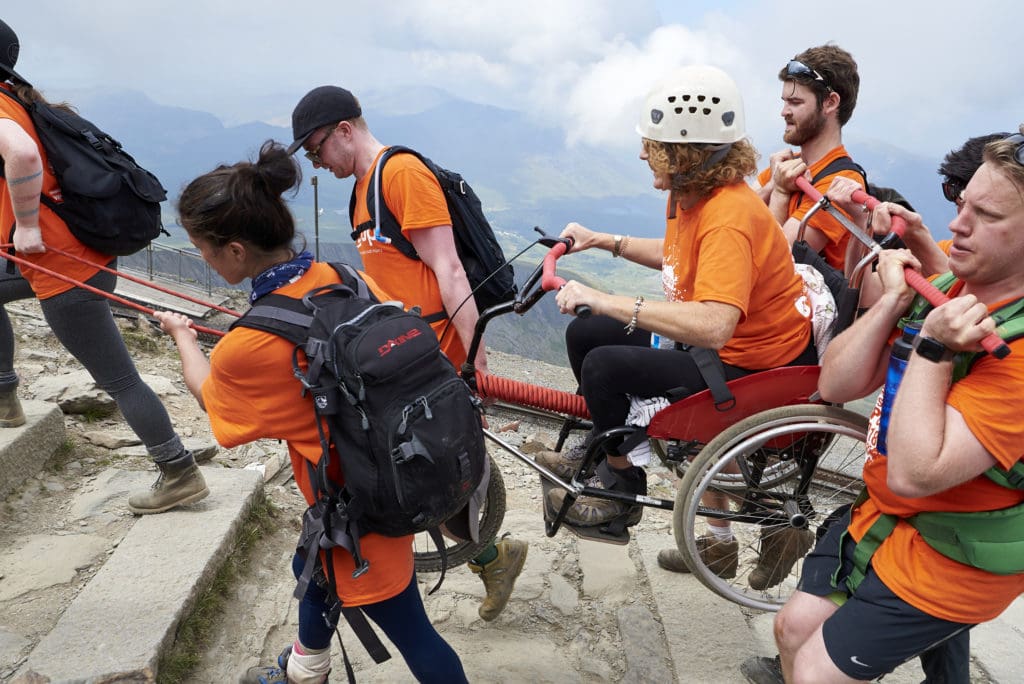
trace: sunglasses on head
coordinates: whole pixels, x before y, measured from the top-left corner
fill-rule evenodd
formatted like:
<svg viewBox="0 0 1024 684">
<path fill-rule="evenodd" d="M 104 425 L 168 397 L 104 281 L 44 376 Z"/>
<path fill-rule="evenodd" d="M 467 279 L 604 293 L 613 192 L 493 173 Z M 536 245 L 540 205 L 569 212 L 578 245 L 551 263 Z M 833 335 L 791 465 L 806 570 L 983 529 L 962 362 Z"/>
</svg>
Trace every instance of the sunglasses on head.
<svg viewBox="0 0 1024 684">
<path fill-rule="evenodd" d="M 961 181 L 950 178 L 941 184 L 942 192 L 945 199 L 950 202 L 957 204 L 961 202 L 963 198 L 962 196 L 966 185 Z"/>
<path fill-rule="evenodd" d="M 800 61 L 794 59 L 789 62 L 787 66 L 787 75 L 791 77 L 798 77 L 809 78 L 822 84 L 828 91 L 833 90 L 828 82 L 819 72 Z"/>
<path fill-rule="evenodd" d="M 1016 144 L 1016 149 L 1014 155 L 1015 160 L 1020 164 L 1024 166 L 1024 135 L 1020 134 L 1015 134 L 1006 138 L 1005 140 L 1010 142 Z"/>
</svg>

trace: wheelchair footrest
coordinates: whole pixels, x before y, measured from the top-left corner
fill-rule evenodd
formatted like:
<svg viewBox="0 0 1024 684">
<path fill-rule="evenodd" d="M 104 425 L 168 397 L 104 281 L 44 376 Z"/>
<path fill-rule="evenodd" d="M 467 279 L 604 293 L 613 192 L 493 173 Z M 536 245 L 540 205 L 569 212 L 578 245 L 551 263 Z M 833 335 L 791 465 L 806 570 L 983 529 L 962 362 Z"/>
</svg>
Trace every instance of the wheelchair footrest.
<svg viewBox="0 0 1024 684">
<path fill-rule="evenodd" d="M 565 529 L 580 538 L 595 541 L 619 545 L 627 545 L 630 539 L 630 534 L 628 529 L 623 528 L 620 533 L 607 528 L 616 526 L 609 524 L 590 526 L 582 526 L 574 525 L 563 519 L 559 527 Z M 558 512 L 549 501 L 548 493 L 557 486 L 540 477 L 543 491 L 542 500 L 542 509 L 545 522 L 550 522 L 554 520 Z"/>
</svg>

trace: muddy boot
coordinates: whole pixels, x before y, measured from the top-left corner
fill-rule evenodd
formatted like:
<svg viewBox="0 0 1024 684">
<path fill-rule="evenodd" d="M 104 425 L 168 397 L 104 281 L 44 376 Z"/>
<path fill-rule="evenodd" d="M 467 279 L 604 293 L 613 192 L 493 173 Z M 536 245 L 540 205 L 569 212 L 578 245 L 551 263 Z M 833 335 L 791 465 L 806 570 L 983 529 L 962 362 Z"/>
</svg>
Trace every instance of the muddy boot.
<svg viewBox="0 0 1024 684">
<path fill-rule="evenodd" d="M 615 500 L 586 496 L 578 498 L 565 514 L 565 522 L 571 525 L 586 527 L 603 525 L 618 520 L 626 527 L 636 525 L 641 519 L 644 506 Z M 621 470 L 613 469 L 604 460 L 596 469 L 596 481 L 591 486 L 633 494 L 642 495 L 647 493 L 646 473 L 642 468 L 634 466 Z M 552 489 L 548 496 L 553 510 L 560 510 L 567 492 L 561 489 Z"/>
<path fill-rule="evenodd" d="M 16 393 L 16 389 L 12 387 L 9 389 L 0 389 L 0 428 L 17 427 L 26 424 L 26 419 L 19 400 Z"/>
<path fill-rule="evenodd" d="M 160 471 L 159 476 L 148 492 L 134 495 L 129 498 L 128 505 L 130 511 L 138 515 L 161 513 L 177 506 L 198 502 L 208 496 L 209 491 L 202 474 L 190 452 L 185 451 L 183 455 L 171 461 L 156 464 Z"/>
<path fill-rule="evenodd" d="M 738 542 L 734 539 L 727 541 L 721 541 L 713 535 L 702 535 L 696 539 L 696 545 L 701 559 L 711 572 L 724 579 L 731 579 L 736 576 L 738 569 Z M 662 549 L 658 554 L 657 561 L 659 566 L 669 571 L 681 573 L 690 573 L 691 569 L 677 548 Z"/>
<path fill-rule="evenodd" d="M 814 542 L 814 535 L 809 529 L 800 529 L 787 526 L 762 527 L 760 551 L 757 565 L 748 577 L 749 587 L 759 591 L 774 587 L 782 582 L 790 573 L 795 563 L 809 551 Z"/>
<path fill-rule="evenodd" d="M 478 610 L 479 617 L 486 621 L 492 621 L 502 612 L 510 597 L 516 580 L 522 570 L 528 551 L 528 542 L 506 538 L 505 537 L 495 544 L 499 556 L 484 565 L 480 565 L 470 560 L 469 565 L 471 571 L 479 576 L 484 584 L 486 595 Z"/>
<path fill-rule="evenodd" d="M 25 424 L 26 420 L 20 402 L 15 391 L 20 383 L 16 371 L 0 372 L 0 428 L 17 427 Z"/>
</svg>

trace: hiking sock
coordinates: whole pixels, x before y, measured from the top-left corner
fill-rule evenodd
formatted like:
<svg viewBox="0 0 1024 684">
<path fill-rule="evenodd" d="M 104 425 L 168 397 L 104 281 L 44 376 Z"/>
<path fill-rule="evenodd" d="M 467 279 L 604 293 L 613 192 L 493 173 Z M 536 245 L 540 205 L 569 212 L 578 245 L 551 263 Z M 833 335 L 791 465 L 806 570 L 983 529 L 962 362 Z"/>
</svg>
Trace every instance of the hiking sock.
<svg viewBox="0 0 1024 684">
<path fill-rule="evenodd" d="M 287 673 L 289 681 L 298 684 L 319 684 L 324 681 L 331 669 L 330 664 L 331 651 L 330 646 L 323 649 L 314 649 L 302 646 L 300 642 L 296 640 L 287 664 Z"/>
<path fill-rule="evenodd" d="M 471 562 L 479 566 L 483 566 L 493 561 L 498 555 L 498 551 L 493 538 L 489 545 L 480 552 Z"/>
<path fill-rule="evenodd" d="M 731 526 L 720 527 L 711 525 L 707 526 L 717 541 L 722 542 L 727 542 L 732 541 L 733 537 Z"/>
</svg>

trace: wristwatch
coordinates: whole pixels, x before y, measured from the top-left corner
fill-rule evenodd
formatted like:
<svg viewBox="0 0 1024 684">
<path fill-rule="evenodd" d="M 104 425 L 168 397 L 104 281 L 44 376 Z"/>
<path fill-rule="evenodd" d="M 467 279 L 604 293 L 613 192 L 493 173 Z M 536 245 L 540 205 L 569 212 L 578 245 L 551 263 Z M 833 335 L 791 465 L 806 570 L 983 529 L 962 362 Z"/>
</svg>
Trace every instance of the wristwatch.
<svg viewBox="0 0 1024 684">
<path fill-rule="evenodd" d="M 913 350 L 920 356 L 934 363 L 951 360 L 953 356 L 953 352 L 945 347 L 946 346 L 934 338 L 918 335 L 913 342 Z"/>
</svg>

